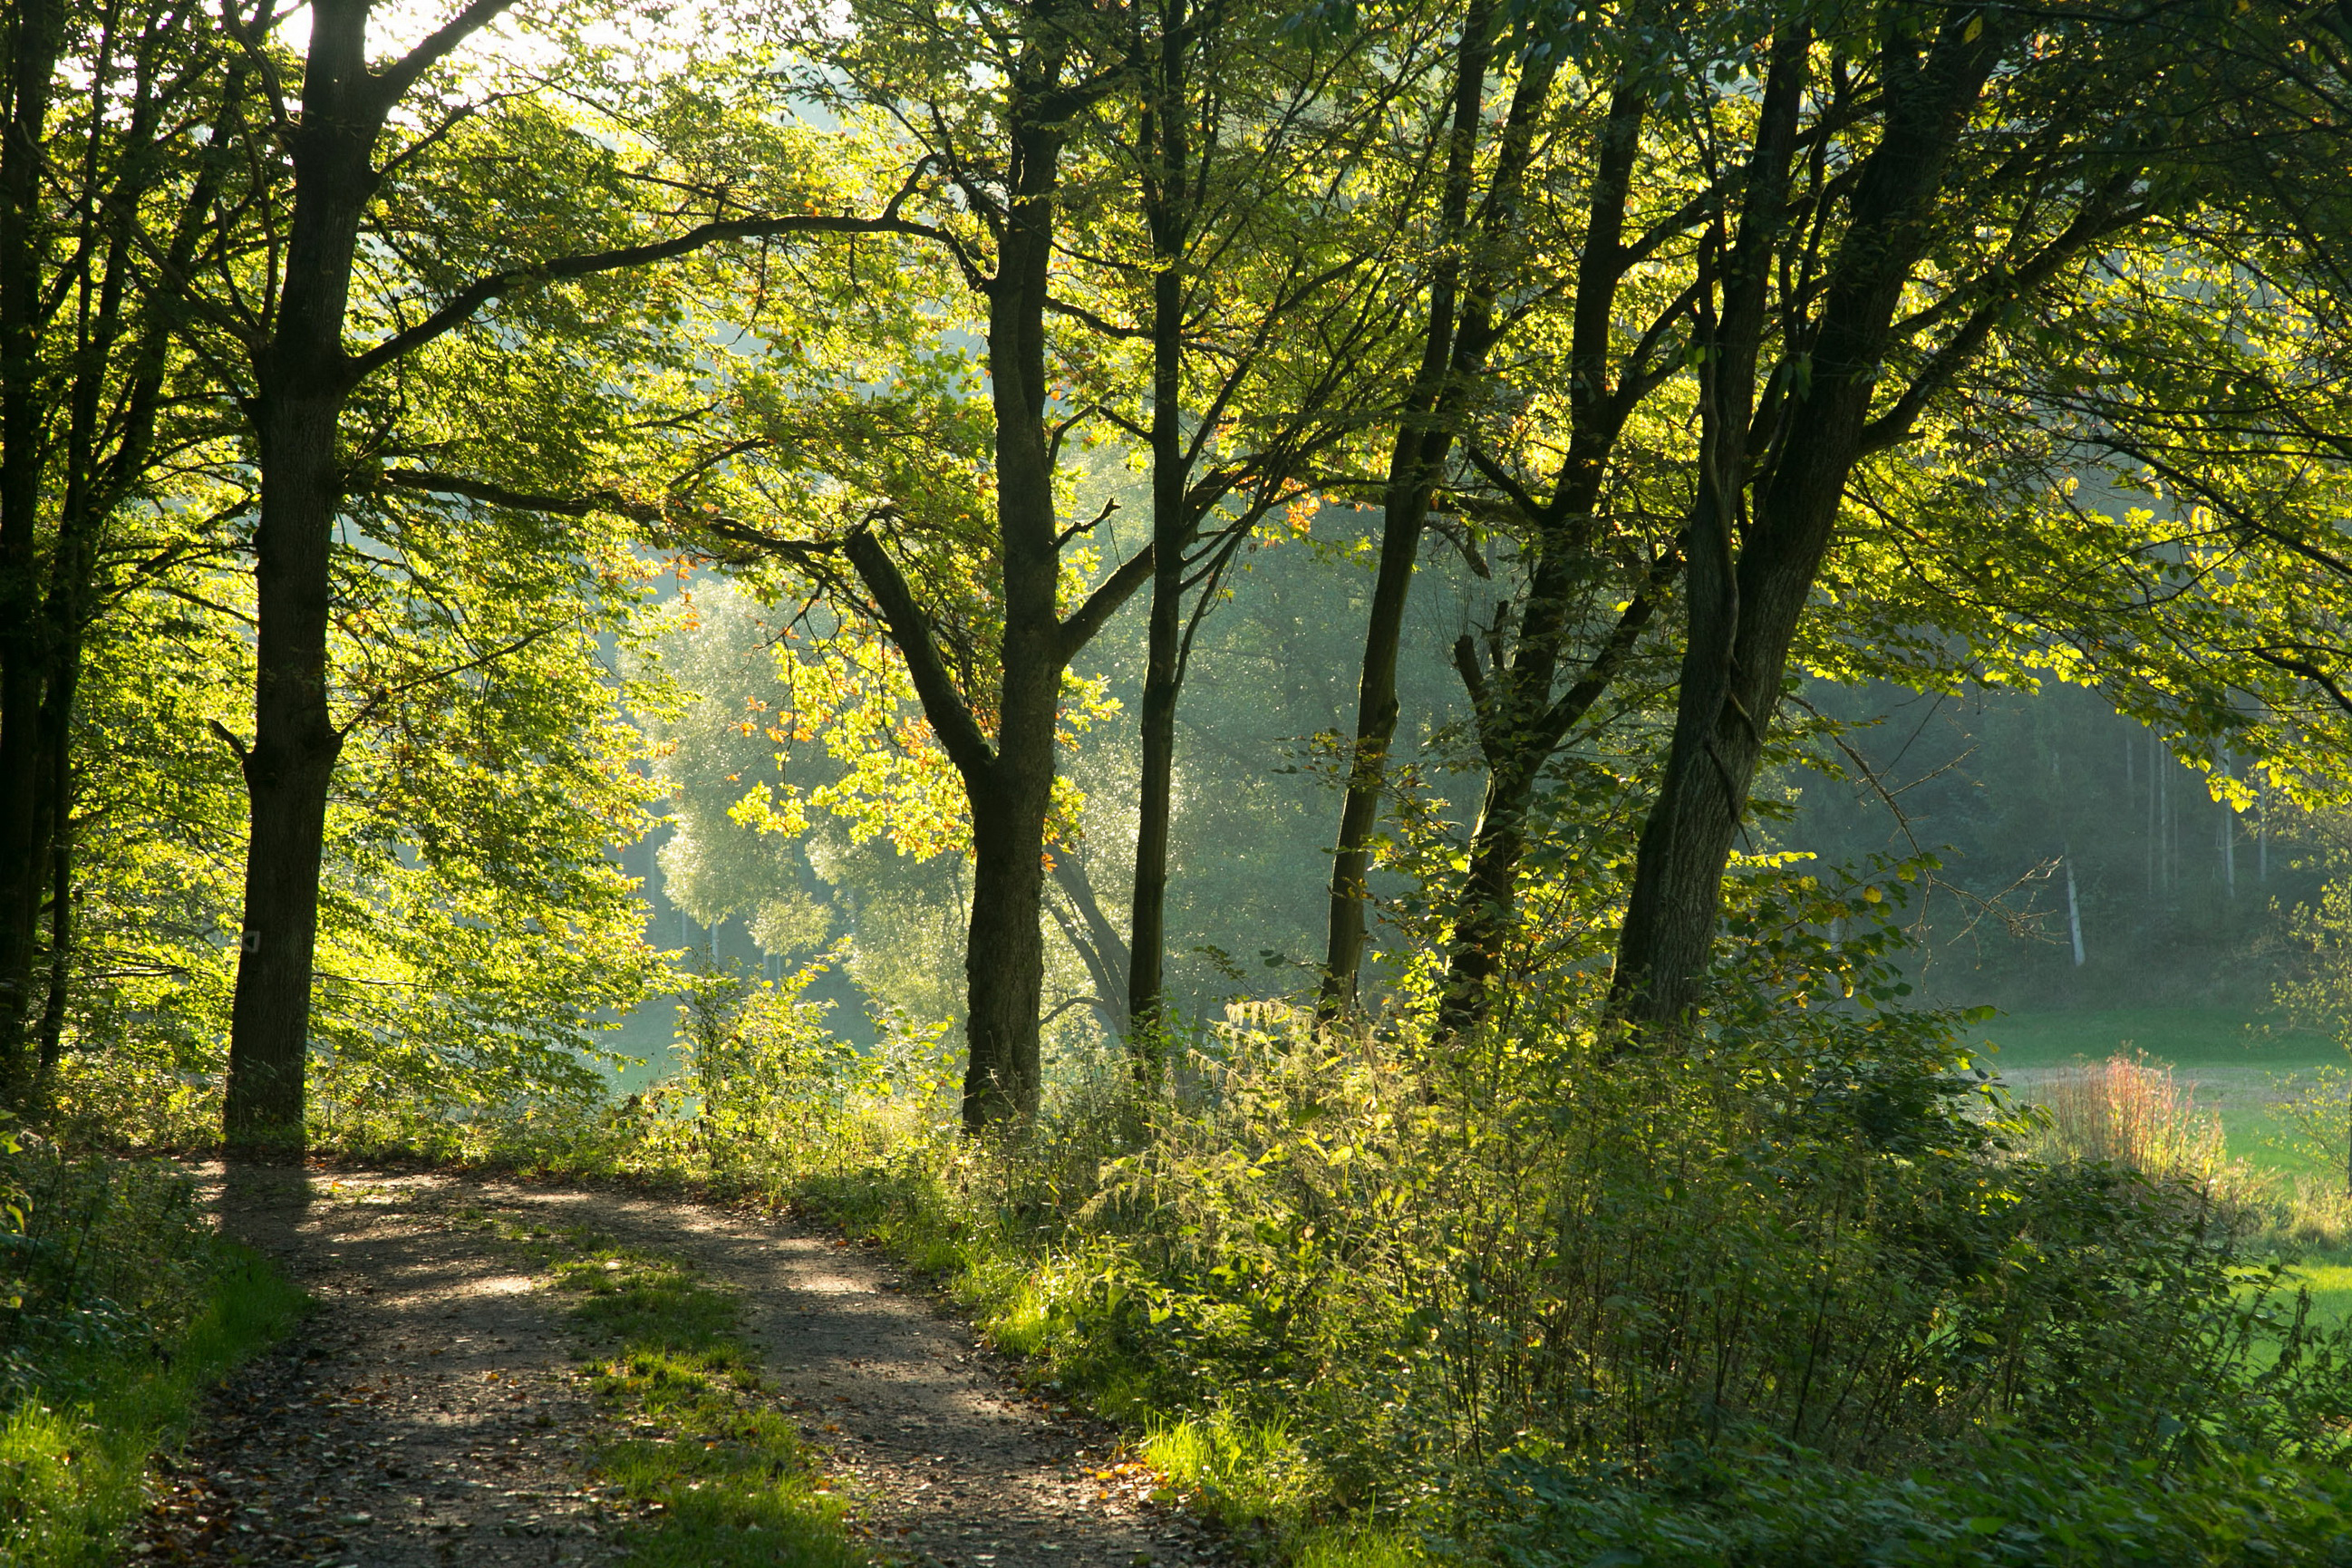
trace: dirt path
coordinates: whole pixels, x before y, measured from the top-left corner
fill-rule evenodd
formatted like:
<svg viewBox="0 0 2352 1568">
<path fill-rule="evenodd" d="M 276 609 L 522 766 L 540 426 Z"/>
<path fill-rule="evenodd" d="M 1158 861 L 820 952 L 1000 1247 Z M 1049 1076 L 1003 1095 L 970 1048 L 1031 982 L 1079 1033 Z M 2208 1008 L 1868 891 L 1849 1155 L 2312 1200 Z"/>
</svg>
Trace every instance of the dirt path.
<svg viewBox="0 0 2352 1568">
<path fill-rule="evenodd" d="M 295 1342 L 251 1365 L 218 1394 L 133 1545 L 133 1562 L 496 1568 L 617 1563 L 621 1505 L 583 1472 L 575 1455 L 603 1429 L 557 1310 L 509 1249 L 449 1215 L 467 1208 L 540 1225 L 585 1226 L 627 1245 L 682 1257 L 741 1294 L 747 1335 L 761 1348 L 782 1402 L 821 1446 L 882 1559 L 956 1568 L 1142 1568 L 1217 1555 L 1194 1523 L 1086 1475 L 1109 1451 L 1109 1434 L 1029 1400 L 961 1324 L 940 1316 L 884 1262 L 823 1232 L 635 1195 L 413 1173 L 241 1172 L 225 1184 L 214 1170 L 225 1226 L 277 1258 L 322 1305 Z"/>
</svg>

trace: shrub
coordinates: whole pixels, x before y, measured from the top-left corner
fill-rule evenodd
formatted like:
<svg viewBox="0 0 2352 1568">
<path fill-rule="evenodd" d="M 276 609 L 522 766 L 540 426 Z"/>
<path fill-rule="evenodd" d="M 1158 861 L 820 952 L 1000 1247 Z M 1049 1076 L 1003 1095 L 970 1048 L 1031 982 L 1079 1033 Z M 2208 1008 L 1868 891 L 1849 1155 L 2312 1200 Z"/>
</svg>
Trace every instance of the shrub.
<svg viewBox="0 0 2352 1568">
<path fill-rule="evenodd" d="M 2318 1568 L 2352 1563 L 2352 1478 L 2336 1463 L 2286 1462 L 2251 1453 L 2224 1454 L 2188 1472 L 2160 1472 L 2153 1464 L 2096 1457 L 2074 1445 L 2000 1439 L 1894 1475 L 1837 1465 L 1801 1449 L 1765 1447 L 1733 1457 L 1697 1453 L 1656 1479 L 1582 1474 L 1520 1456 L 1498 1469 L 1496 1527 L 1485 1545 L 1506 1568 L 2117 1568 L 2126 1563 L 2177 1568 L 2240 1568 L 2291 1563 Z"/>
<path fill-rule="evenodd" d="M 2194 1174 L 2212 1163 L 2193 1110 L 2167 1085 L 2117 1073 L 2139 1117 L 2083 1121 L 2139 1161 L 2033 1157 L 2035 1129 L 1969 1061 L 1951 1015 L 1905 1009 L 1885 926 L 1853 925 L 1873 900 L 1787 879 L 1743 893 L 1734 950 L 1702 1025 L 1662 1048 L 1631 1048 L 1569 979 L 1478 1035 L 1439 1040 L 1404 1016 L 1346 1035 L 1270 1004 L 1168 1045 L 1148 1086 L 1111 1055 L 1060 1081 L 1037 1123 L 982 1141 L 961 1138 L 938 1037 L 904 1033 L 864 1057 L 833 1045 L 799 992 L 733 982 L 688 1022 L 687 1074 L 635 1102 L 576 1157 L 823 1211 L 940 1273 L 1000 1343 L 1144 1434 L 1143 1455 L 1205 1508 L 1319 1563 L 1358 1551 L 1397 1561 L 1417 1530 L 1487 1552 L 1590 1563 L 1805 1561 L 1730 1517 L 1746 1507 L 1861 1542 L 1868 1520 L 1913 1505 L 1947 1561 L 2032 1561 L 2024 1540 L 1959 1480 L 1926 1502 L 1901 1489 L 1921 1473 L 2084 1487 L 2082 1531 L 2152 1487 L 2191 1499 L 2163 1530 L 2234 1495 L 2257 1460 L 2291 1468 L 2331 1457 L 2351 1416 L 2340 1342 L 2242 1250 L 2239 1215 Z M 2326 1489 L 2277 1503 L 2297 1520 L 2322 1518 Z"/>
<path fill-rule="evenodd" d="M 239 1360 L 286 1330 L 303 1307 L 302 1297 L 255 1255 L 220 1241 L 196 1211 L 186 1176 L 160 1163 L 65 1159 L 45 1148 L 10 1152 L 0 1163 L 6 1184 L 23 1195 L 15 1226 L 1 1235 L 21 1302 L 0 1317 L 0 1561 L 42 1568 L 112 1563 L 119 1531 L 142 1503 L 147 1456 L 185 1422 L 198 1397 Z"/>
</svg>

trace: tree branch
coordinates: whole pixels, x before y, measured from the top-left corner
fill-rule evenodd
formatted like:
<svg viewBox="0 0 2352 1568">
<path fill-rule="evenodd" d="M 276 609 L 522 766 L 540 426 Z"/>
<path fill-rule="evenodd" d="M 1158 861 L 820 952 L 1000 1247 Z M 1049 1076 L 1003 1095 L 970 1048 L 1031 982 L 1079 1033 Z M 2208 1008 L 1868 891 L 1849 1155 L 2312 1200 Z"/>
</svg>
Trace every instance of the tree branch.
<svg viewBox="0 0 2352 1568">
<path fill-rule="evenodd" d="M 1670 551 L 1654 563 L 1643 584 L 1623 610 L 1606 640 L 1588 664 L 1584 676 L 1553 703 L 1542 721 L 1546 752 L 1557 748 L 1568 731 L 1608 689 L 1631 656 L 1646 624 L 1654 616 L 1659 599 L 1683 568 L 1680 553 Z"/>
<path fill-rule="evenodd" d="M 408 54 L 372 78 L 380 113 L 395 105 L 423 73 L 513 4 L 513 0 L 473 0 L 458 15 L 419 43 Z"/>
<path fill-rule="evenodd" d="M 1086 601 L 1061 624 L 1059 652 L 1065 665 L 1084 648 L 1112 614 L 1140 586 L 1150 580 L 1154 570 L 1155 545 L 1147 544 L 1120 566 L 1091 593 Z"/>
<path fill-rule="evenodd" d="M 453 495 L 490 505 L 551 515 L 577 517 L 603 513 L 672 530 L 691 530 L 722 539 L 760 553 L 786 559 L 815 574 L 828 584 L 838 585 L 837 573 L 831 569 L 844 548 L 838 541 L 793 541 L 727 514 L 708 512 L 682 518 L 663 503 L 633 500 L 612 489 L 562 496 L 520 491 L 493 483 L 431 471 L 383 470 L 379 477 L 385 483 L 399 489 Z"/>
<path fill-rule="evenodd" d="M 529 283 L 558 281 L 629 268 L 674 258 L 731 240 L 777 237 L 793 234 L 902 234 L 948 242 L 949 237 L 929 226 L 891 216 L 862 218 L 845 216 L 803 215 L 786 217 L 719 221 L 702 224 L 669 239 L 600 252 L 575 255 L 476 278 L 424 319 L 346 362 L 346 376 L 352 384 L 465 323 L 488 303 Z"/>
<path fill-rule="evenodd" d="M 1986 279 L 1987 296 L 1944 345 L 1934 353 L 1890 410 L 1864 425 L 1861 450 L 1866 454 L 1883 450 L 1906 439 L 1928 402 L 1977 356 L 1998 326 L 2021 300 L 2039 290 L 2061 268 L 2102 238 L 2144 216 L 2141 208 L 2117 208 L 2113 202 L 2128 188 L 2138 173 L 2136 167 L 2116 174 L 2084 205 L 2064 231 L 2015 272 Z"/>
<path fill-rule="evenodd" d="M 941 660 L 928 616 L 921 609 L 905 578 L 886 547 L 868 529 L 862 528 L 846 538 L 842 550 L 872 595 L 893 640 L 906 661 L 927 717 L 950 759 L 969 783 L 976 783 L 993 767 L 996 755 Z"/>
</svg>

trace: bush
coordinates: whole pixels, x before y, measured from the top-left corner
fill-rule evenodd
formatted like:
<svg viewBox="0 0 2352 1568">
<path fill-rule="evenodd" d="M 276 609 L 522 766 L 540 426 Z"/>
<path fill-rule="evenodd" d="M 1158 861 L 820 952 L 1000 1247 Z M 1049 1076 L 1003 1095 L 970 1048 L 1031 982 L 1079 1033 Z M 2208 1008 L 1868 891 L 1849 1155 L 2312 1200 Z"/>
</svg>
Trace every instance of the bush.
<svg viewBox="0 0 2352 1568">
<path fill-rule="evenodd" d="M 1801 1562 L 1808 1531 L 1869 1563 L 1878 1519 L 1908 1562 L 2053 1561 L 1984 1500 L 2038 1485 L 2084 1495 L 2049 1511 L 2053 1542 L 2146 1504 L 2149 1542 L 2234 1541 L 2220 1512 L 2246 1511 L 2243 1542 L 2324 1537 L 2336 1493 L 2325 1487 L 2238 1495 L 2268 1463 L 2292 1477 L 2332 1458 L 2352 1417 L 2342 1342 L 2245 1252 L 2242 1213 L 2215 1194 L 2197 1137 L 2157 1138 L 2190 1108 L 2126 1074 L 2143 1117 L 2094 1121 L 2105 1158 L 2034 1158 L 2035 1127 L 1969 1062 L 1952 1015 L 1907 1010 L 1866 896 L 1788 878 L 1747 889 L 1705 1025 L 1662 1048 L 1633 1048 L 1568 982 L 1475 1037 L 1437 1040 L 1406 1017 L 1346 1035 L 1272 1004 L 1168 1043 L 1148 1087 L 1112 1054 L 1060 1080 L 1037 1123 L 992 1139 L 961 1138 L 939 1038 L 903 1032 L 863 1057 L 832 1043 L 798 989 L 722 982 L 686 1016 L 687 1073 L 635 1101 L 564 1158 L 819 1210 L 941 1275 L 1001 1346 L 1034 1356 L 1036 1375 L 1128 1423 L 1168 1487 L 1300 1561 L 1402 1560 L 1414 1535 L 1533 1562 Z"/>
<path fill-rule="evenodd" d="M 2151 1463 L 2094 1458 L 2073 1445 L 2000 1439 L 1897 1475 L 1842 1467 L 1798 1448 L 1760 1448 L 1736 1456 L 1696 1455 L 1658 1479 L 1583 1475 L 1523 1458 L 1500 1468 L 1496 1500 L 1502 1522 L 1486 1544 L 1505 1568 L 2107 1568 L 2136 1563 L 2177 1568 L 2251 1568 L 2256 1564 L 2352 1565 L 2352 1478 L 2338 1465 L 2233 1452 L 2184 1472 L 2165 1472 Z"/>
<path fill-rule="evenodd" d="M 0 1236 L 18 1304 L 0 1315 L 0 1561 L 45 1568 L 112 1562 L 121 1528 L 141 1508 L 147 1456 L 184 1426 L 197 1399 L 232 1365 L 286 1330 L 303 1307 L 303 1298 L 256 1255 L 221 1241 L 202 1220 L 187 1177 L 160 1163 L 65 1159 L 46 1148 L 0 1157 L 0 1176 L 22 1199 L 12 1211 L 16 1223 Z"/>
</svg>

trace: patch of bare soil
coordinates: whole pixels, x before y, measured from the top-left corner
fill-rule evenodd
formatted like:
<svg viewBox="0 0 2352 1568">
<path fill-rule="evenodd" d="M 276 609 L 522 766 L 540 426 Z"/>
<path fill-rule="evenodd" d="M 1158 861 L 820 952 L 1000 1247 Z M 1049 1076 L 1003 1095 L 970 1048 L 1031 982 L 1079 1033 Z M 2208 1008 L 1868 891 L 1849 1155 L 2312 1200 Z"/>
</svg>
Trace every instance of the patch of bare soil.
<svg viewBox="0 0 2352 1568">
<path fill-rule="evenodd" d="M 515 1254 L 475 1225 L 449 1225 L 453 1210 L 484 1211 L 529 1225 L 584 1226 L 631 1247 L 682 1258 L 741 1296 L 746 1336 L 761 1348 L 778 1397 L 821 1447 L 881 1559 L 959 1568 L 1136 1568 L 1215 1557 L 1217 1546 L 1192 1520 L 1089 1477 L 1113 1453 L 1113 1434 L 1026 1396 L 962 1325 L 938 1313 L 885 1261 L 811 1228 L 637 1195 L 421 1173 L 212 1169 L 224 1226 L 272 1256 L 320 1305 L 293 1342 L 247 1367 L 215 1394 L 135 1536 L 133 1563 L 531 1568 L 618 1562 L 622 1509 L 586 1475 L 579 1450 L 610 1430 L 579 1369 L 559 1311 Z"/>
</svg>

